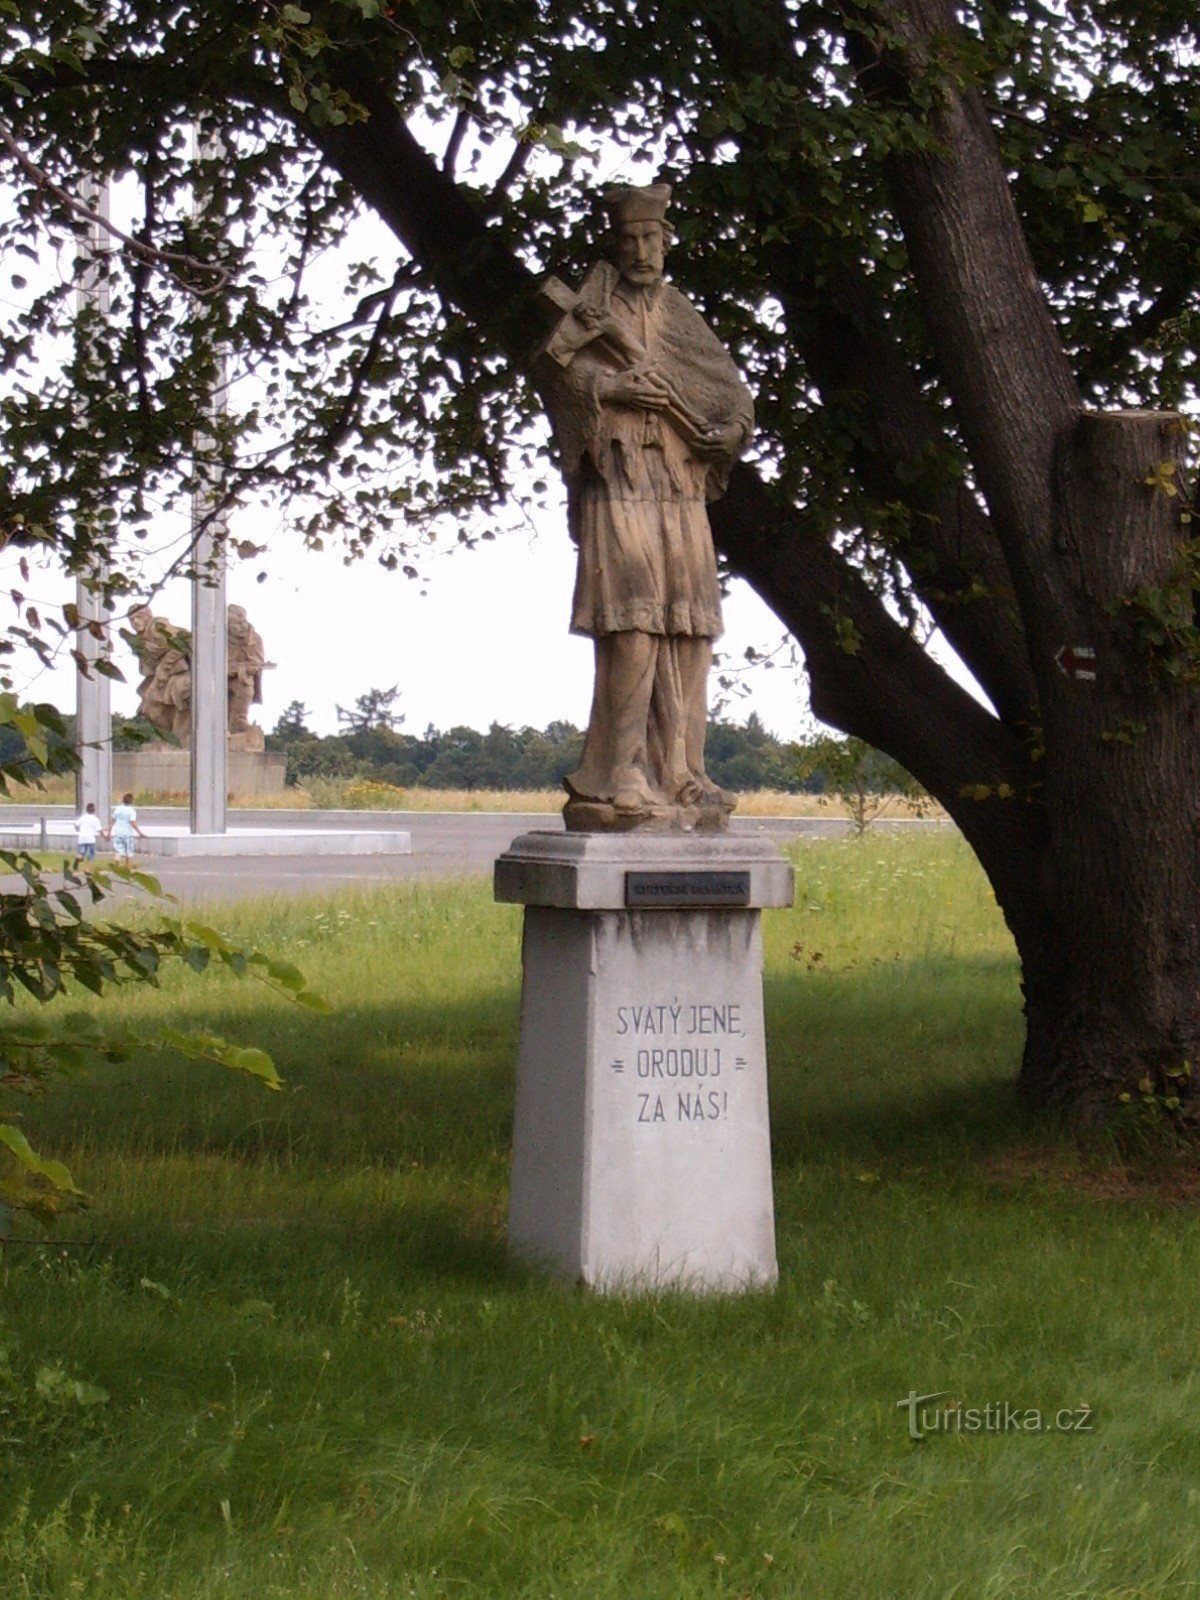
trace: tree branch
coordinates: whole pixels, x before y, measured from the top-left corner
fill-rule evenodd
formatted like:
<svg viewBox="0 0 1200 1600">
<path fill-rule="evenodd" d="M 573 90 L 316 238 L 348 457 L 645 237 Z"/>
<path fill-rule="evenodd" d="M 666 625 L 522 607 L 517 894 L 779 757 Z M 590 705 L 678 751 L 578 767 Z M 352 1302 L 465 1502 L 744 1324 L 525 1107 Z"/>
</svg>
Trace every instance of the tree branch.
<svg viewBox="0 0 1200 1600">
<path fill-rule="evenodd" d="M 496 209 L 508 190 L 520 175 L 528 163 L 534 148 L 533 140 L 522 136 L 518 140 L 505 167 L 493 186 L 488 201 L 488 210 Z M 531 123 L 539 120 L 541 114 L 539 110 L 530 119 Z"/>
<path fill-rule="evenodd" d="M 905 236 L 925 320 L 1029 628 L 1045 613 L 1046 575 L 1051 553 L 1050 474 L 1056 440 L 1080 413 L 1083 404 L 1045 300 L 1009 190 L 997 143 L 980 94 L 966 85 L 956 54 L 962 35 L 951 0 L 834 0 L 865 97 L 879 106 L 922 118 L 934 139 L 932 148 L 909 144 L 888 157 L 887 174 L 894 208 Z M 1039 665 L 1047 660 L 1045 639 L 1035 647 Z"/>
<path fill-rule="evenodd" d="M 852 437 L 852 461 L 858 481 L 875 501 L 905 506 L 911 515 L 903 546 L 894 549 L 915 590 L 957 652 L 964 658 L 1002 716 L 1013 723 L 1030 720 L 1037 695 L 1010 575 L 989 520 L 973 493 L 950 475 L 960 451 L 914 373 L 912 363 L 854 249 L 841 247 L 835 231 L 815 250 L 798 248 L 793 238 L 767 245 L 780 234 L 775 184 L 756 182 L 759 162 L 776 170 L 778 130 L 748 119 L 736 136 L 746 174 L 743 185 L 749 219 L 758 216 L 759 251 L 783 306 L 791 340 L 827 406 L 835 410 Z M 766 70 L 786 82 L 797 82 L 794 25 L 779 0 L 748 0 L 734 12 L 718 4 L 705 9 L 704 26 L 723 69 L 733 82 L 754 81 Z M 802 160 L 789 169 L 787 204 L 790 211 L 820 216 L 825 206 L 818 170 Z"/>
<path fill-rule="evenodd" d="M 99 227 L 111 237 L 117 240 L 138 259 L 163 270 L 191 294 L 198 296 L 213 295 L 228 285 L 228 271 L 218 264 L 204 261 L 188 253 L 163 250 L 125 233 L 100 212 L 92 208 L 55 182 L 21 147 L 6 124 L 0 121 L 0 147 L 6 149 L 37 190 L 52 194 L 71 214 Z"/>
<path fill-rule="evenodd" d="M 458 155 L 471 120 L 469 112 L 464 108 L 459 108 L 441 162 L 442 171 L 451 176 L 455 174 Z"/>
<path fill-rule="evenodd" d="M 308 347 L 319 346 L 340 337 L 351 330 L 362 326 L 369 314 L 375 315 L 379 306 L 386 302 L 390 308 L 399 292 L 404 289 L 418 289 L 421 285 L 421 275 L 419 267 L 414 263 L 401 263 L 397 268 L 389 285 L 385 288 L 372 291 L 361 298 L 356 305 L 352 314 L 341 322 L 318 329 L 308 336 L 304 343 Z"/>
<path fill-rule="evenodd" d="M 411 133 L 386 87 L 367 74 L 347 69 L 343 84 L 368 113 L 366 120 L 338 127 L 303 125 L 302 131 L 316 143 L 326 158 L 377 212 L 436 286 L 438 293 L 462 310 L 495 345 L 512 358 L 523 361 L 539 340 L 542 325 L 534 297 L 537 280 L 487 226 L 452 178 L 441 169 Z"/>
<path fill-rule="evenodd" d="M 860 576 L 787 502 L 779 502 L 748 465 L 735 470 L 728 495 L 712 507 L 716 544 L 797 635 L 808 659 L 818 714 L 889 752 L 944 802 L 985 860 L 994 882 L 1008 883 L 1025 885 L 1040 819 L 1038 808 L 1011 802 L 967 802 L 962 791 L 981 784 L 1025 792 L 1030 780 L 1028 756 L 1019 739 L 951 680 L 889 612 Z M 539 334 L 532 297 L 536 281 L 474 210 L 452 180 L 414 139 L 386 94 L 356 82 L 352 90 L 371 113 L 366 121 L 347 128 L 311 130 L 327 157 L 389 224 L 426 273 L 434 289 L 474 321 L 488 341 L 526 370 Z M 861 642 L 855 654 L 847 654 L 846 644 L 855 635 Z M 842 618 L 853 634 L 838 630 Z"/>
<path fill-rule="evenodd" d="M 383 342 L 385 331 L 396 299 L 408 274 L 407 268 L 403 266 L 398 269 L 390 289 L 384 293 L 367 346 L 352 375 L 350 384 L 336 417 L 319 442 L 326 456 L 332 455 L 349 430 L 359 409 L 363 393 L 369 380 Z"/>
<path fill-rule="evenodd" d="M 913 515 L 905 546 L 896 553 L 909 569 L 914 588 L 953 647 L 966 661 L 1003 718 L 1013 723 L 1030 719 L 1036 693 L 1010 577 L 987 516 L 969 489 L 944 477 L 923 494 L 913 483 L 919 465 L 952 458 L 955 448 L 914 377 L 905 354 L 886 325 L 871 286 L 856 261 L 848 257 L 839 265 L 836 293 L 804 279 L 804 260 L 797 251 L 774 251 L 773 272 L 792 338 L 826 403 L 835 404 L 855 429 L 854 456 L 860 482 L 878 501 L 906 504 Z"/>
<path fill-rule="evenodd" d="M 819 717 L 889 753 L 941 801 L 981 859 L 1016 937 L 1032 932 L 1019 924 L 1029 913 L 1028 879 L 1043 847 L 1042 808 L 1026 803 L 1035 774 L 1027 749 L 1018 738 L 947 675 L 818 531 L 807 527 L 804 514 L 781 498 L 745 463 L 734 468 L 727 495 L 710 508 L 714 533 L 734 572 L 745 577 L 799 638 L 810 679 L 813 709 Z"/>
</svg>

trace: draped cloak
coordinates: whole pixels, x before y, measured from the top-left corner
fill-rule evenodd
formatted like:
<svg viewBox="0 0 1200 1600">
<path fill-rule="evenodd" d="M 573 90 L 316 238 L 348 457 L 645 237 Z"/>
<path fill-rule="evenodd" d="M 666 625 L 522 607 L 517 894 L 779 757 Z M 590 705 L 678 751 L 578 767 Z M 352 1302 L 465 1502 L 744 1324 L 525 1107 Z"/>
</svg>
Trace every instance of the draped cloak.
<svg viewBox="0 0 1200 1600">
<path fill-rule="evenodd" d="M 706 503 L 723 493 L 730 468 L 754 427 L 752 399 L 731 357 L 684 295 L 664 281 L 646 289 L 624 282 L 614 266 L 600 262 L 588 275 L 580 292 L 580 304 L 612 318 L 664 376 L 687 409 L 709 429 L 741 425 L 741 437 L 725 461 L 705 461 L 693 456 L 683 432 L 664 414 L 608 403 L 599 394 L 603 380 L 631 364 L 602 338 L 586 342 L 579 318 L 568 314 L 546 345 L 539 379 L 559 448 L 568 489 L 568 528 L 580 549 L 570 631 L 591 636 L 629 631 L 666 636 L 719 637 L 722 630 L 719 587 Z"/>
</svg>

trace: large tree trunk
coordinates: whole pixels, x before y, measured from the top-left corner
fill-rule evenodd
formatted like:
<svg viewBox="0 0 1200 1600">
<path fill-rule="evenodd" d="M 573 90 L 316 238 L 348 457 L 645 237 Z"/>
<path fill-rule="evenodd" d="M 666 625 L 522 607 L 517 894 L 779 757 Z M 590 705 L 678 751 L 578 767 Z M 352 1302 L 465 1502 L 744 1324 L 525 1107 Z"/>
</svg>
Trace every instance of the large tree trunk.
<svg viewBox="0 0 1200 1600">
<path fill-rule="evenodd" d="M 1199 668 L 1188 545 L 1181 540 L 1179 480 L 1160 469 L 1180 463 L 1183 432 L 1173 414 L 1086 414 L 1059 442 L 1054 501 L 1057 569 L 1047 576 L 1047 615 L 1062 621 L 1040 675 L 1045 745 L 1043 802 L 1050 832 L 1041 871 L 1029 893 L 1042 901 L 1044 937 L 1020 940 L 1029 1030 L 1021 1084 L 1028 1102 L 1091 1124 L 1111 1116 L 1122 1094 L 1188 1095 L 1188 1080 L 1176 1075 L 1200 1061 L 1200 710 L 1194 685 Z"/>
<path fill-rule="evenodd" d="M 849 22 L 848 45 L 860 60 L 867 93 L 901 109 L 918 83 L 930 88 L 936 147 L 900 149 L 888 160 L 889 185 L 909 249 L 927 327 L 1016 592 L 1040 715 L 1041 756 L 1022 804 L 1040 815 L 1041 844 L 1023 853 L 1015 829 L 999 846 L 1010 870 L 1002 877 L 979 850 L 1019 947 L 1029 1028 L 1021 1084 L 1028 1103 L 1090 1125 L 1111 1117 L 1122 1095 L 1185 1099 L 1200 1042 L 1200 865 L 1196 830 L 1200 767 L 1196 688 L 1200 665 L 1179 497 L 1163 491 L 1179 482 L 1158 469 L 1182 462 L 1179 419 L 1155 414 L 1085 415 L 1021 230 L 985 106 L 968 78 L 945 73 L 944 47 L 961 34 L 952 0 L 836 0 Z M 1012 861 L 1022 864 L 1027 882 L 1013 886 Z M 889 30 L 859 27 L 882 13 Z"/>
</svg>

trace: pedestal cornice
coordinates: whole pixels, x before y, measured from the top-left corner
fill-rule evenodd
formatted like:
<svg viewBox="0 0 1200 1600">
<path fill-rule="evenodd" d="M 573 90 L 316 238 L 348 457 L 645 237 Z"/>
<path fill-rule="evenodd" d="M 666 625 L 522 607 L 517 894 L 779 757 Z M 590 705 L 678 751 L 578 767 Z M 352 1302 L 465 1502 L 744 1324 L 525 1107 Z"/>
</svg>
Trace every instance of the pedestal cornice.
<svg viewBox="0 0 1200 1600">
<path fill-rule="evenodd" d="M 665 885 L 664 910 L 684 904 L 735 909 L 778 908 L 792 904 L 795 877 L 791 865 L 771 842 L 727 834 L 605 833 L 554 833 L 546 831 L 523 834 L 496 860 L 494 882 L 495 898 L 501 902 L 579 910 L 652 909 L 648 900 L 632 897 L 630 874 L 640 884 L 651 878 Z M 696 892 L 686 900 L 670 899 L 671 879 Z M 724 897 L 734 879 L 741 891 L 735 900 Z M 713 888 L 712 900 L 703 899 L 706 880 Z"/>
</svg>

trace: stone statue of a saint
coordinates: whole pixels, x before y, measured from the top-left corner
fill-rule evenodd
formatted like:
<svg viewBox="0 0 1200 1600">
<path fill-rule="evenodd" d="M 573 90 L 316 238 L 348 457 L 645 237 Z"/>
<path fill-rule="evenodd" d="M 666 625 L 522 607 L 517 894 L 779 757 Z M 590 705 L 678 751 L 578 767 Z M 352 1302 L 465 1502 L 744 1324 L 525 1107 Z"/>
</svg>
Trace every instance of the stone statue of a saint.
<svg viewBox="0 0 1200 1600">
<path fill-rule="evenodd" d="M 611 222 L 609 258 L 590 269 L 577 295 L 553 278 L 541 292 L 563 314 L 539 353 L 537 377 L 557 440 L 568 489 L 568 522 L 579 553 L 571 629 L 595 640 L 595 686 L 581 767 L 567 779 L 566 825 L 575 830 L 724 827 L 733 804 L 706 775 L 703 755 L 712 646 L 722 629 L 717 569 L 706 507 L 725 487 L 730 469 L 753 433 L 753 400 L 730 355 L 685 296 L 663 278 L 670 187 L 660 184 L 611 190 L 602 197 Z"/>
<path fill-rule="evenodd" d="M 135 653 L 140 671 L 138 713 L 161 731 L 186 744 L 191 733 L 191 632 L 153 615 L 148 607 L 140 606 L 130 612 L 130 631 L 124 635 Z M 268 666 L 261 637 L 250 623 L 244 607 L 230 604 L 227 613 L 228 736 L 230 749 L 260 752 L 264 747 L 263 731 L 249 720 L 250 707 L 262 701 L 262 673 Z"/>
</svg>

